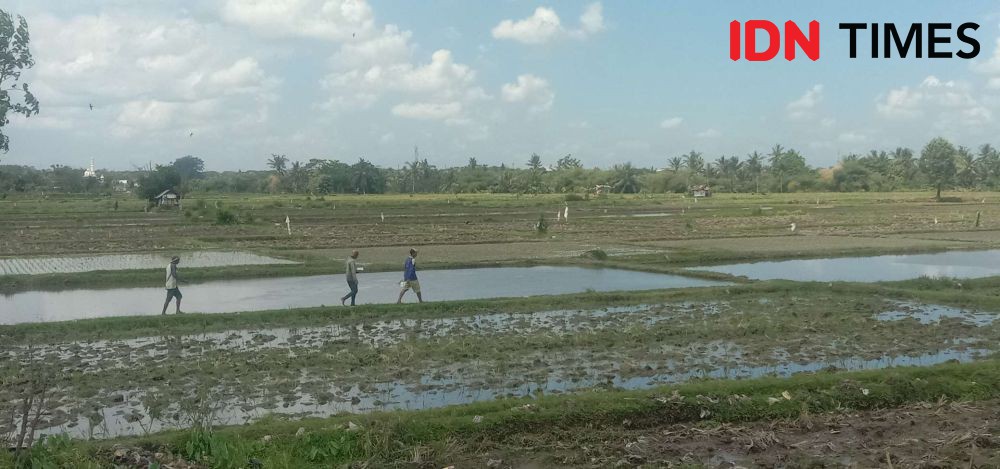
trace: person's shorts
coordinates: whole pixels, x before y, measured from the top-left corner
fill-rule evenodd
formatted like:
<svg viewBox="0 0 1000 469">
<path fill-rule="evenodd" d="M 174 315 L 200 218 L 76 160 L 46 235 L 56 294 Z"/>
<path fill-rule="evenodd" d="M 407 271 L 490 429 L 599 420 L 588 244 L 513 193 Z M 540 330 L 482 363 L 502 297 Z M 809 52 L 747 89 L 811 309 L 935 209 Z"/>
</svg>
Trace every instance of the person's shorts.
<svg viewBox="0 0 1000 469">
<path fill-rule="evenodd" d="M 418 280 L 413 280 L 409 281 L 405 281 L 401 282 L 402 291 L 405 291 L 411 289 L 416 293 L 420 293 L 420 285 Z"/>
<path fill-rule="evenodd" d="M 167 297 L 167 301 L 169 301 L 174 298 L 181 299 L 182 295 L 179 289 L 180 288 L 173 288 L 171 289 L 167 289 L 166 291 Z"/>
</svg>

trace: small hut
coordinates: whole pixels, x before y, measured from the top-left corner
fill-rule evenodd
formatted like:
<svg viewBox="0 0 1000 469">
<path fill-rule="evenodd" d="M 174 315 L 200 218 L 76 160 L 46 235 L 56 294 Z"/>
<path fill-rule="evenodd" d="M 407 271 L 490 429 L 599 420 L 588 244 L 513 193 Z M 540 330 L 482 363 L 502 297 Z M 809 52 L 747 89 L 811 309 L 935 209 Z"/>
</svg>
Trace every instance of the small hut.
<svg viewBox="0 0 1000 469">
<path fill-rule="evenodd" d="M 706 197 L 711 197 L 711 190 L 709 184 L 698 184 L 700 185 L 690 186 L 690 193 L 693 197 L 697 198 Z"/>
<path fill-rule="evenodd" d="M 157 195 L 154 199 L 158 206 L 164 206 L 175 207 L 179 206 L 180 202 L 180 195 L 172 189 L 167 189 Z"/>
</svg>

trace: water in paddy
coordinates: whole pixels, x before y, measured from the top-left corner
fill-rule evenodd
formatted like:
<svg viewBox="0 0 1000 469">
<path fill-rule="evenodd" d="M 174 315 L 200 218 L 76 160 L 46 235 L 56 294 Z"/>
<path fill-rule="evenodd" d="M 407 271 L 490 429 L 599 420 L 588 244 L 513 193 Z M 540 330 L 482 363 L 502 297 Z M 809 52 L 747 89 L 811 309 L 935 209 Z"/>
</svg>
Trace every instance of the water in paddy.
<svg viewBox="0 0 1000 469">
<path fill-rule="evenodd" d="M 613 291 L 716 286 L 724 283 L 680 276 L 611 269 L 593 269 L 574 267 L 531 267 L 527 268 L 488 268 L 420 271 L 419 275 L 424 301 L 433 301 L 563 294 L 588 291 Z M 343 274 L 318 276 L 207 282 L 188 286 L 182 285 L 182 311 L 216 313 L 339 305 L 341 296 L 348 292 Z M 58 321 L 111 316 L 160 314 L 165 296 L 165 289 L 152 287 L 99 290 L 72 290 L 56 292 L 32 291 L 0 297 L 0 324 Z M 398 272 L 360 273 L 359 303 L 388 303 L 396 300 L 402 275 Z M 416 301 L 415 294 L 408 292 L 404 302 Z M 168 313 L 173 311 L 172 303 Z"/>
<path fill-rule="evenodd" d="M 704 267 L 699 269 L 762 280 L 782 279 L 802 281 L 844 281 L 861 282 L 894 281 L 918 278 L 923 276 L 932 277 L 976 278 L 1000 275 L 1000 250 L 981 251 L 957 251 L 927 254 L 792 260 L 769 262 L 760 262 Z"/>
<path fill-rule="evenodd" d="M 76 273 L 103 270 L 126 270 L 164 268 L 170 260 L 172 254 L 123 254 L 88 256 L 47 257 L 27 258 L 0 258 L 0 275 L 35 275 L 55 273 Z M 183 267 L 208 267 L 246 265 L 294 264 L 295 262 L 283 259 L 268 257 L 246 252 L 230 251 L 201 251 L 180 254 Z"/>
</svg>

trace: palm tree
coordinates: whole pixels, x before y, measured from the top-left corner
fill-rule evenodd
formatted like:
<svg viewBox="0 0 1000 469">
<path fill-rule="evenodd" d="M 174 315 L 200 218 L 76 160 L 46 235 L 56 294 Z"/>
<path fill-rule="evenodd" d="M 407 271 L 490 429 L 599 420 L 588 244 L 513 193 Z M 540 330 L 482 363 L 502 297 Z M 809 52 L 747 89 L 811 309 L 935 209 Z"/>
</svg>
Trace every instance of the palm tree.
<svg viewBox="0 0 1000 469">
<path fill-rule="evenodd" d="M 705 168 L 704 161 L 701 154 L 693 150 L 684 156 L 685 162 L 684 164 L 692 174 L 702 174 Z"/>
<path fill-rule="evenodd" d="M 276 174 L 280 175 L 285 175 L 286 165 L 289 159 L 284 155 L 272 154 L 270 159 L 267 161 L 267 165 L 273 169 Z"/>
<path fill-rule="evenodd" d="M 298 161 L 293 162 L 290 170 L 288 173 L 288 177 L 291 187 L 293 193 L 297 193 L 304 189 L 307 184 L 308 178 L 308 174 L 301 163 Z"/>
<path fill-rule="evenodd" d="M 617 193 L 637 193 L 640 189 L 640 184 L 638 178 L 638 172 L 629 161 L 625 163 L 614 165 L 612 170 L 615 178 L 612 186 L 612 190 Z"/>
<path fill-rule="evenodd" d="M 673 157 L 668 160 L 668 166 L 670 170 L 676 173 L 680 171 L 684 166 L 684 160 L 680 157 Z"/>
<path fill-rule="evenodd" d="M 742 166 L 742 164 L 737 156 L 733 156 L 727 159 L 722 157 L 722 161 L 724 165 L 724 174 L 728 175 L 730 180 L 730 188 L 731 192 L 735 193 L 735 184 L 736 178 Z"/>
<path fill-rule="evenodd" d="M 989 144 L 983 144 L 979 150 L 979 155 L 976 160 L 977 172 L 980 176 L 982 182 L 987 185 L 991 185 L 995 177 L 1000 176 L 1000 153 Z"/>
<path fill-rule="evenodd" d="M 769 158 L 769 162 L 773 172 L 778 175 L 779 183 L 779 192 L 784 192 L 784 178 L 782 161 L 786 153 L 783 147 L 779 144 L 775 144 L 772 148 L 771 152 L 768 156 Z"/>
<path fill-rule="evenodd" d="M 748 155 L 748 159 L 744 166 L 748 174 L 754 178 L 755 188 L 755 193 L 759 193 L 759 180 L 760 176 L 763 172 L 763 158 L 756 150 L 754 152 Z"/>
<path fill-rule="evenodd" d="M 975 159 L 971 151 L 966 146 L 959 146 L 957 151 L 956 158 L 957 171 L 956 176 L 958 182 L 962 187 L 970 188 L 975 185 L 976 177 L 976 170 Z"/>
<path fill-rule="evenodd" d="M 898 146 L 891 154 L 893 171 L 894 176 L 900 179 L 905 183 L 911 183 L 916 174 L 917 166 L 912 150 Z"/>
</svg>

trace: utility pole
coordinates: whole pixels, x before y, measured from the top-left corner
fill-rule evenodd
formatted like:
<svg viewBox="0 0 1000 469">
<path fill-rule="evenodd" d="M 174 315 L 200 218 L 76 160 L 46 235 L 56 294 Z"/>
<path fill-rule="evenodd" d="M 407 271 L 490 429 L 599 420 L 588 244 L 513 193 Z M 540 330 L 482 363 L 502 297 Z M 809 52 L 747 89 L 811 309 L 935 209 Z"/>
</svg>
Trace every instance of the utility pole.
<svg viewBox="0 0 1000 469">
<path fill-rule="evenodd" d="M 416 181 L 419 165 L 419 155 L 418 148 L 416 145 L 414 148 L 414 160 L 411 179 L 412 179 L 411 194 L 415 193 L 415 187 Z"/>
</svg>

